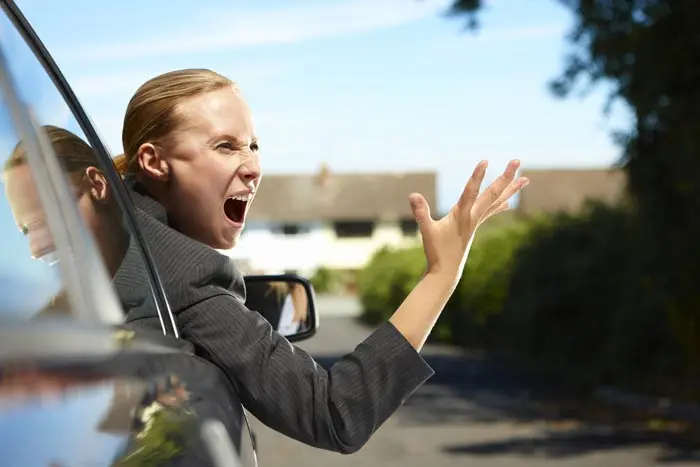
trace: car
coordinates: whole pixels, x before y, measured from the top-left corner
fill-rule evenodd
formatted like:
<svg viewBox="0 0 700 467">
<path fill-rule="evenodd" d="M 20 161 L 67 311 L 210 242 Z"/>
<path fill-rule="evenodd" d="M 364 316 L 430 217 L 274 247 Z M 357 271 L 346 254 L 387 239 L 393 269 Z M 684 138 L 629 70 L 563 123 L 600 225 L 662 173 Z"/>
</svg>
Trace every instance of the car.
<svg viewBox="0 0 700 467">
<path fill-rule="evenodd" d="M 255 439 L 232 384 L 216 366 L 196 356 L 180 336 L 157 270 L 137 224 L 132 203 L 104 143 L 65 78 L 17 5 L 12 0 L 0 0 L 0 160 L 3 172 L 0 194 L 0 432 L 0 459 L 3 466 L 153 466 L 166 465 L 257 466 Z M 107 183 L 119 227 L 105 230 L 110 236 L 123 231 L 142 275 L 134 284 L 135 296 L 126 298 L 115 292 L 108 245 L 78 211 L 69 167 L 59 159 L 49 128 L 65 129 L 89 145 Z M 312 338 L 319 326 L 313 288 L 306 279 L 293 274 L 245 276 L 248 298 L 271 324 L 293 342 Z M 124 324 L 125 313 L 153 313 L 159 317 L 161 330 L 143 330 Z M 291 327 L 284 317 L 293 293 L 301 295 L 307 308 L 304 321 Z M 265 293 L 272 288 L 289 292 L 271 301 Z"/>
</svg>

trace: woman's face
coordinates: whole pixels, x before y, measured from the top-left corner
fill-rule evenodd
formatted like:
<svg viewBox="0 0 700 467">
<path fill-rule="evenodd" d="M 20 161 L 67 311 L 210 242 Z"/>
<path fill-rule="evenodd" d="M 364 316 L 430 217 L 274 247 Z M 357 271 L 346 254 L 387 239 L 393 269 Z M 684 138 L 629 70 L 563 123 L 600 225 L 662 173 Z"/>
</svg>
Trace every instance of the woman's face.
<svg viewBox="0 0 700 467">
<path fill-rule="evenodd" d="M 7 198 L 18 227 L 28 238 L 31 253 L 33 257 L 39 258 L 54 251 L 55 247 L 51 233 L 46 220 L 44 209 L 35 185 L 30 167 L 26 164 L 13 167 L 5 172 L 5 189 Z M 94 166 L 85 170 L 83 181 L 86 187 L 75 187 L 79 212 L 90 229 L 95 232 L 103 222 L 95 208 L 94 199 L 106 199 L 108 195 L 108 185 L 101 173 Z"/>
<path fill-rule="evenodd" d="M 23 164 L 9 169 L 5 174 L 5 190 L 8 201 L 13 213 L 17 227 L 27 236 L 32 257 L 38 258 L 53 252 L 55 248 L 51 233 L 47 224 L 43 206 L 36 189 L 31 171 L 27 165 Z"/>
<path fill-rule="evenodd" d="M 148 148 L 146 144 L 139 149 L 139 156 L 142 168 L 147 176 L 167 182 L 162 201 L 168 212 L 170 224 L 185 235 L 218 249 L 233 248 L 243 228 L 248 210 L 260 181 L 260 172 L 257 141 L 249 108 L 240 95 L 230 87 L 219 90 L 189 99 L 177 106 L 182 122 L 178 128 L 160 142 L 161 148 Z M 153 157 L 148 157 L 148 150 L 153 150 Z M 162 157 L 156 154 L 162 149 Z M 168 174 L 163 178 L 163 171 Z"/>
</svg>

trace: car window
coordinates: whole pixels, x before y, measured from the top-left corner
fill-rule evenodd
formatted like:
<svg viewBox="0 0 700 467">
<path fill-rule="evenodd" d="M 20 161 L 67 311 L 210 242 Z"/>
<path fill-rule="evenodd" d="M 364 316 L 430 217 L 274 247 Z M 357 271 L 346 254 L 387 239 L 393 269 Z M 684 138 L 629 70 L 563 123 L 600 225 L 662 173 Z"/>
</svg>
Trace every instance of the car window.
<svg viewBox="0 0 700 467">
<path fill-rule="evenodd" d="M 53 149 L 69 185 L 82 218 L 96 245 L 125 313 L 132 318 L 157 316 L 157 298 L 151 285 L 142 252 L 126 222 L 115 196 L 96 155 L 63 97 L 21 36 L 4 12 L 0 15 L 0 38 L 10 74 L 20 97 Z M 39 197 L 40 188 L 34 182 L 34 175 L 27 162 L 25 145 L 13 127 L 5 104 L 0 111 L 0 166 L 2 170 L 2 189 L 0 193 L 0 230 L 3 240 L 0 244 L 0 271 L 4 312 L 25 316 L 34 316 L 39 313 L 71 309 L 56 264 L 56 255 L 52 232 L 47 226 L 45 208 Z"/>
</svg>

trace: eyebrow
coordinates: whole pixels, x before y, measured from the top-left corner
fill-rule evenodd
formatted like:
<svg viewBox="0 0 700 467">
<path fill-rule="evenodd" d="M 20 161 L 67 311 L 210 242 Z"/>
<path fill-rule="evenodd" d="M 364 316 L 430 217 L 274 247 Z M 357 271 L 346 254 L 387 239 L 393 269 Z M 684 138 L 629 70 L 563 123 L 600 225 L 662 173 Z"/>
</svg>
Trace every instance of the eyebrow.
<svg viewBox="0 0 700 467">
<path fill-rule="evenodd" d="M 247 144 L 239 138 L 232 135 L 228 133 L 224 133 L 211 138 L 207 143 L 212 144 L 222 139 L 228 139 L 235 143 L 243 146 L 243 145 L 247 146 L 258 143 L 258 139 L 257 136 L 253 136 Z"/>
</svg>

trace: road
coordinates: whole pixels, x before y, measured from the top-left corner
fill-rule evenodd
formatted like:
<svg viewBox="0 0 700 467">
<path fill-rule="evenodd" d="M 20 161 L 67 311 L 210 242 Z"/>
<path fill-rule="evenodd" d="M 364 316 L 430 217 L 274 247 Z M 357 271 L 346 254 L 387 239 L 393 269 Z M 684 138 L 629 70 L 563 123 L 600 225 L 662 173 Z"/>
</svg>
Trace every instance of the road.
<svg viewBox="0 0 700 467">
<path fill-rule="evenodd" d="M 526 467 L 546 465 L 556 467 L 612 466 L 619 467 L 640 467 L 669 464 L 675 467 L 700 466 L 700 460 L 688 453 L 662 445 L 657 438 L 635 431 L 622 432 L 605 427 L 591 427 L 562 419 L 546 411 L 540 403 L 533 402 L 532 389 L 517 378 L 479 356 L 467 355 L 443 346 L 427 346 L 422 352 L 437 374 L 407 402 L 375 435 L 359 453 L 348 456 L 313 449 L 271 431 L 254 419 L 253 426 L 259 440 L 259 460 L 261 467 L 363 466 L 368 467 L 451 467 L 455 466 Z M 350 350 L 372 331 L 360 325 L 352 317 L 326 313 L 321 305 L 321 329 L 313 339 L 300 345 L 325 366 Z"/>
</svg>

